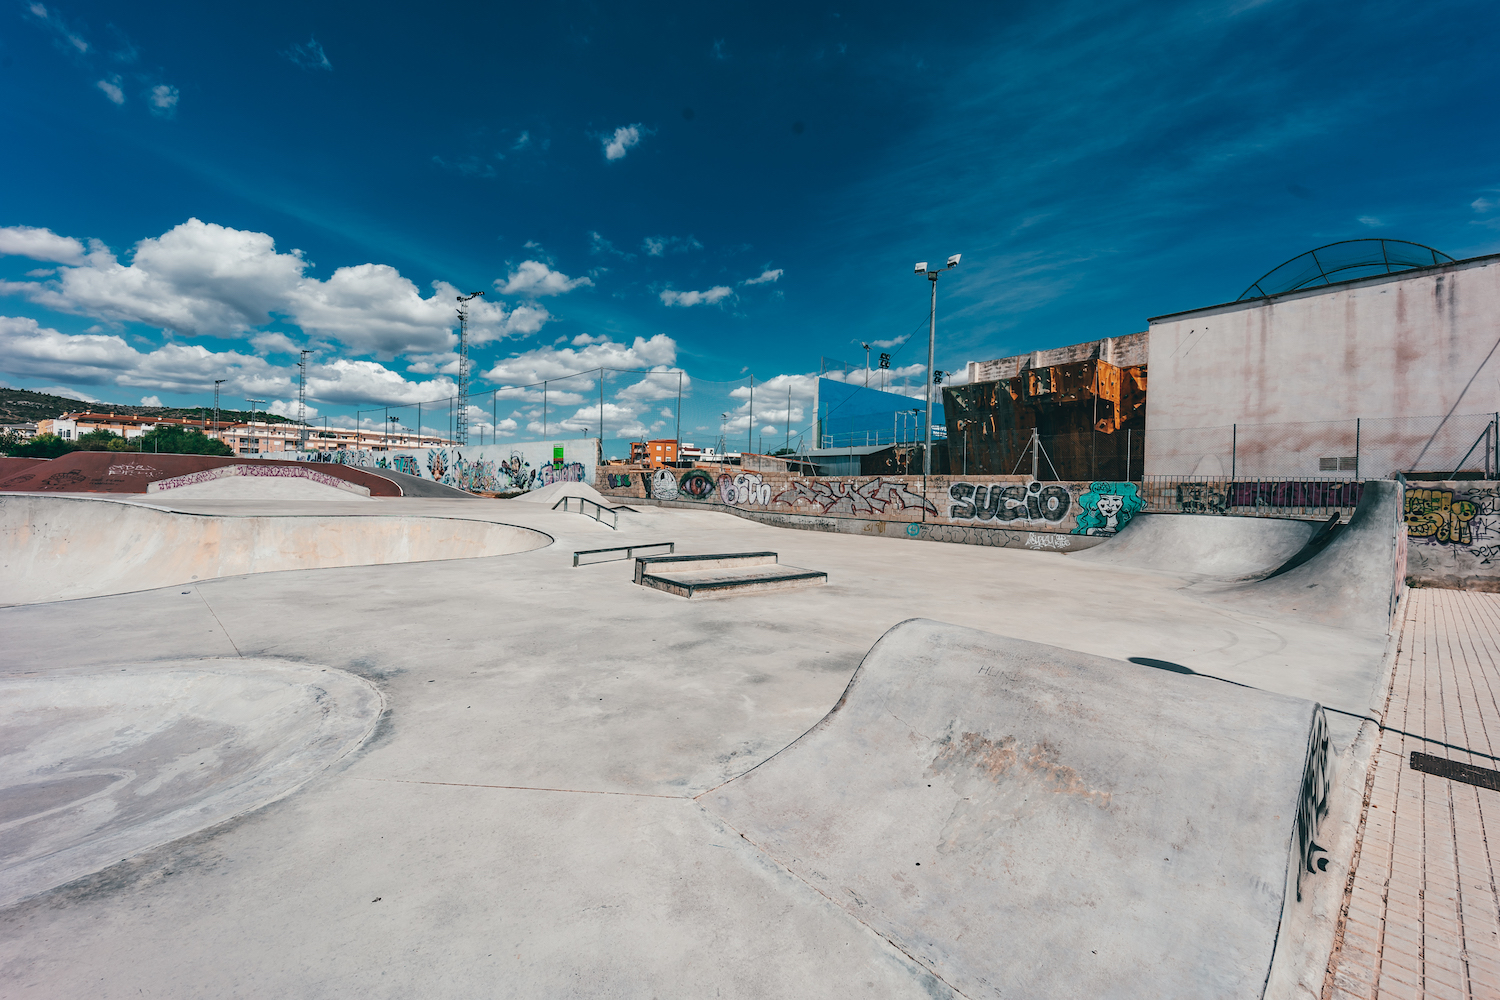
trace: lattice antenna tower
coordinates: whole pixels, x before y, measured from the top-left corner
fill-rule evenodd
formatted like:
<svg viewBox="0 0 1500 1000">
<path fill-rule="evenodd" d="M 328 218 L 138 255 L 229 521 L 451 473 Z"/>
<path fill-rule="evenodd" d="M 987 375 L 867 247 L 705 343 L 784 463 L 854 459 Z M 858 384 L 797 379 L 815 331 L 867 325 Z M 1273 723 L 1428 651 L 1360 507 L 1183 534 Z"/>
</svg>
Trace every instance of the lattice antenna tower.
<svg viewBox="0 0 1500 1000">
<path fill-rule="evenodd" d="M 305 404 L 306 388 L 307 358 L 311 351 L 303 349 L 300 353 L 298 366 L 299 372 L 298 418 L 299 428 L 299 451 L 306 451 L 308 430 L 306 420 L 306 409 Z"/>
<path fill-rule="evenodd" d="M 470 370 L 467 336 L 468 301 L 484 295 L 483 290 L 465 295 L 457 296 L 459 325 L 459 365 L 457 391 L 457 412 L 455 416 L 454 435 L 457 444 L 468 445 L 468 405 Z"/>
<path fill-rule="evenodd" d="M 220 386 L 228 380 L 225 379 L 214 380 L 214 431 L 216 439 L 221 437 L 220 430 Z"/>
</svg>

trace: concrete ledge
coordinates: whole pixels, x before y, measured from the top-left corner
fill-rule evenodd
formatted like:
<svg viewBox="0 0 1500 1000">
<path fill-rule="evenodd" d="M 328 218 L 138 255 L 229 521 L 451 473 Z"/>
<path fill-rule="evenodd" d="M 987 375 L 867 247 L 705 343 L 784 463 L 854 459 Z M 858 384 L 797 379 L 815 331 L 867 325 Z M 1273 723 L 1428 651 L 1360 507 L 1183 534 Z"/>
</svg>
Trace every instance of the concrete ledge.
<svg viewBox="0 0 1500 1000">
<path fill-rule="evenodd" d="M 715 598 L 825 585 L 828 578 L 826 572 L 802 570 L 794 567 L 778 567 L 757 573 L 753 567 L 739 572 L 684 572 L 672 575 L 646 574 L 638 581 L 641 585 L 690 599 Z"/>
</svg>

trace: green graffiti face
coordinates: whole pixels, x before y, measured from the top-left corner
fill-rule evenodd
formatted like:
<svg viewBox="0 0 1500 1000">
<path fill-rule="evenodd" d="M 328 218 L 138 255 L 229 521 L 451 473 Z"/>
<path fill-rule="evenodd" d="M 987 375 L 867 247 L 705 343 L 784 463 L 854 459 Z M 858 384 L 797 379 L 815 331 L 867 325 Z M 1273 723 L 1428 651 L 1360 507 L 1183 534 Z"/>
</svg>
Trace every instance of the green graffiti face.
<svg viewBox="0 0 1500 1000">
<path fill-rule="evenodd" d="M 1145 507 L 1145 500 L 1139 496 L 1137 487 L 1134 483 L 1097 481 L 1091 484 L 1090 490 L 1077 498 L 1080 509 L 1072 534 L 1089 535 L 1113 535 Z"/>
</svg>

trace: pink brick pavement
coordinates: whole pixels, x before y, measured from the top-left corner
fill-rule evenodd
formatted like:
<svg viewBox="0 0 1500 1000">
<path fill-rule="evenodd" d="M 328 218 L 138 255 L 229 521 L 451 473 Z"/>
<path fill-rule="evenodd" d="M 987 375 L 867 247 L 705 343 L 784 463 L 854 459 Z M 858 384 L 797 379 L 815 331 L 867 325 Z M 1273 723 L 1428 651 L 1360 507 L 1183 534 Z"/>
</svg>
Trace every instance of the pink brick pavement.
<svg viewBox="0 0 1500 1000">
<path fill-rule="evenodd" d="M 1412 750 L 1491 769 L 1500 769 L 1500 616 L 1500 595 L 1433 589 L 1407 591 L 1393 677 L 1384 714 L 1384 727 L 1368 780 L 1355 858 L 1323 993 L 1325 1000 L 1433 998 L 1500 998 L 1500 886 L 1488 834 L 1497 833 L 1495 853 L 1500 853 L 1500 793 L 1409 769 Z"/>
</svg>

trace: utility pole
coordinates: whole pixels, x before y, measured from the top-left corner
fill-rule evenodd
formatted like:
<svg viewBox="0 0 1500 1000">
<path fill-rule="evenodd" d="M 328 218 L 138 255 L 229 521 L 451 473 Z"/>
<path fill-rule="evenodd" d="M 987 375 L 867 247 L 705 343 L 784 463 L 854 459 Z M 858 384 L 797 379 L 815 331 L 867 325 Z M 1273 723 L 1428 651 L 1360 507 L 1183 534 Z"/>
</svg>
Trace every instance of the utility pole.
<svg viewBox="0 0 1500 1000">
<path fill-rule="evenodd" d="M 547 437 L 547 380 L 543 381 L 543 425 L 544 423 L 543 438 Z"/>
<path fill-rule="evenodd" d="M 599 406 L 600 410 L 599 419 L 599 426 L 600 448 L 602 450 L 604 435 L 604 409 L 603 392 L 604 370 L 602 367 L 599 371 Z"/>
<path fill-rule="evenodd" d="M 747 430 L 747 452 L 753 453 L 754 436 L 754 377 L 752 373 L 750 378 L 749 415 L 750 418 Z"/>
<path fill-rule="evenodd" d="M 468 403 L 470 374 L 467 335 L 468 302 L 477 297 L 485 295 L 484 290 L 466 295 L 457 296 L 460 329 L 459 334 L 459 364 L 457 394 L 458 412 L 455 417 L 454 428 L 454 437 L 457 444 L 464 445 L 468 444 Z"/>
<path fill-rule="evenodd" d="M 677 443 L 676 452 L 678 460 L 681 461 L 681 435 L 680 431 L 681 425 L 681 408 L 683 381 L 683 372 L 679 370 L 679 382 L 677 398 L 676 417 L 676 435 Z"/>
<path fill-rule="evenodd" d="M 306 421 L 306 409 L 305 405 L 306 387 L 306 373 L 307 357 L 311 352 L 305 349 L 300 351 L 299 364 L 299 385 L 298 408 L 299 438 L 299 451 L 306 451 L 306 446 L 308 433 Z"/>
<path fill-rule="evenodd" d="M 267 400 L 259 399 L 247 398 L 247 401 L 250 405 L 250 414 L 249 425 L 252 436 L 252 441 L 255 442 L 257 454 L 260 452 L 260 439 L 255 436 L 254 423 L 254 419 L 256 408 L 256 404 L 264 404 Z M 269 444 L 269 439 L 266 443 Z"/>
<path fill-rule="evenodd" d="M 923 476 L 931 476 L 932 431 L 935 359 L 935 318 L 937 283 L 941 270 L 928 270 L 926 262 L 918 262 L 914 269 L 915 273 L 926 276 L 931 283 L 931 299 L 929 329 L 929 352 L 926 384 L 926 420 L 924 439 Z M 944 270 L 953 268 L 959 264 L 962 254 L 954 254 L 949 257 Z"/>
</svg>

